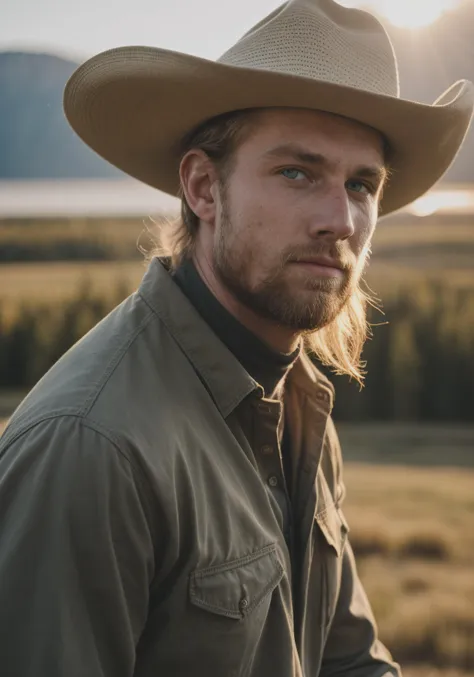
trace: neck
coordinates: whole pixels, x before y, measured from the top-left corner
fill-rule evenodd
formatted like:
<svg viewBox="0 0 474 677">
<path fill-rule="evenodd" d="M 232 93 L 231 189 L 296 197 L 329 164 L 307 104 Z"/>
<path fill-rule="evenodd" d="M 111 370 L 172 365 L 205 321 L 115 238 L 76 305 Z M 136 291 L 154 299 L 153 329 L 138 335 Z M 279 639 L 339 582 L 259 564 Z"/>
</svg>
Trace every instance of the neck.
<svg viewBox="0 0 474 677">
<path fill-rule="evenodd" d="M 224 285 L 216 274 L 212 265 L 208 258 L 200 255 L 198 249 L 193 256 L 193 262 L 202 279 L 216 298 L 237 320 L 269 347 L 276 352 L 287 354 L 294 352 L 300 343 L 300 334 L 258 315 L 238 300 L 230 290 Z"/>
</svg>

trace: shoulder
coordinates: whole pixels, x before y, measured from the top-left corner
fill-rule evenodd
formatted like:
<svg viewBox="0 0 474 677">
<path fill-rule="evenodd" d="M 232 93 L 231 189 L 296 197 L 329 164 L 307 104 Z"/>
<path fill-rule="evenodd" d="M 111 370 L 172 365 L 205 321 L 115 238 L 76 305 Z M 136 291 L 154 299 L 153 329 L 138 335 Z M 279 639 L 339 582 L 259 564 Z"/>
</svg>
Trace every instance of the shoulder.
<svg viewBox="0 0 474 677">
<path fill-rule="evenodd" d="M 111 439 L 132 422 L 134 412 L 149 413 L 152 396 L 155 403 L 160 393 L 166 389 L 166 381 L 174 378 L 172 368 L 179 357 L 179 352 L 160 319 L 143 301 L 139 294 L 133 294 L 118 306 L 65 354 L 45 375 L 30 392 L 13 414 L 3 435 L 7 441 L 39 426 L 54 425 L 61 429 L 72 424 L 74 418 L 84 426 L 106 435 Z"/>
<path fill-rule="evenodd" d="M 110 432 L 78 416 L 62 415 L 45 418 L 23 429 L 12 428 L 10 435 L 0 438 L 0 511 L 4 517 L 2 525 L 5 534 L 15 534 L 15 540 L 30 544 L 33 536 L 36 543 L 49 543 L 49 555 L 59 559 L 73 541 L 80 544 L 81 551 L 90 553 L 107 552 L 108 535 L 118 527 L 116 544 L 124 538 L 126 533 L 132 536 L 134 545 L 140 538 L 144 552 L 151 552 L 153 542 L 160 538 L 161 506 L 156 500 L 149 482 L 138 465 L 133 462 Z M 6 558 L 8 553 L 2 552 L 0 562 Z M 30 545 L 36 554 L 35 546 Z"/>
<path fill-rule="evenodd" d="M 96 423 L 76 415 L 47 413 L 42 417 L 24 424 L 20 419 L 12 422 L 0 439 L 0 476 L 14 468 L 21 470 L 28 470 L 39 463 L 45 472 L 48 465 L 72 471 L 78 464 L 96 469 L 105 462 L 109 465 L 117 464 L 125 466 L 129 465 L 129 459 L 113 433 Z"/>
<path fill-rule="evenodd" d="M 0 439 L 0 495 L 4 497 L 10 487 L 30 487 L 35 491 L 48 493 L 54 487 L 61 493 L 93 498 L 94 494 L 105 493 L 112 490 L 118 495 L 136 495 L 138 500 L 150 501 L 152 493 L 149 481 L 134 454 L 118 436 L 97 422 L 75 415 L 47 415 L 25 426 L 12 425 Z"/>
</svg>

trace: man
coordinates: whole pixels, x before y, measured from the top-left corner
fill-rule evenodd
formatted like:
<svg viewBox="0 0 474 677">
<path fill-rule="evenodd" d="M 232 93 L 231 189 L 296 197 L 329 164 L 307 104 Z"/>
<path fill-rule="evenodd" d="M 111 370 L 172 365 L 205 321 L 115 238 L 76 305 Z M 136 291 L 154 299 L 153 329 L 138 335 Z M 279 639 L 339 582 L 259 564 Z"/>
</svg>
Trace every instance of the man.
<svg viewBox="0 0 474 677">
<path fill-rule="evenodd" d="M 1 441 L 0 652 L 4 677 L 122 677 L 191 676 L 300 677 L 397 674 L 398 668 L 377 639 L 374 620 L 358 578 L 341 505 L 344 494 L 340 450 L 330 414 L 334 396 L 332 385 L 309 361 L 308 351 L 336 370 L 361 380 L 360 355 L 365 336 L 364 296 L 358 286 L 378 216 L 402 207 L 428 189 L 450 165 L 467 131 L 474 96 L 470 83 L 460 82 L 431 107 L 399 99 L 395 59 L 385 31 L 371 14 L 343 8 L 330 0 L 292 0 L 263 20 L 215 63 L 158 49 L 131 47 L 105 52 L 82 65 L 67 85 L 64 108 L 73 127 L 92 148 L 132 176 L 171 193 L 182 192 L 182 219 L 174 230 L 162 233 L 167 258 L 153 258 L 138 292 L 127 299 L 58 362 L 17 409 Z"/>
</svg>

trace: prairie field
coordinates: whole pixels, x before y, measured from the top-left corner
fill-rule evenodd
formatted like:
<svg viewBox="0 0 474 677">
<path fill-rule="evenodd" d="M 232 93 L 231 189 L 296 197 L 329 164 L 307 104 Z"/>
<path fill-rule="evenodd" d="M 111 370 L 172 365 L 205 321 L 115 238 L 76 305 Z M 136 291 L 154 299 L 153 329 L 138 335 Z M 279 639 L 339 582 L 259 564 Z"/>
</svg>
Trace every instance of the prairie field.
<svg viewBox="0 0 474 677">
<path fill-rule="evenodd" d="M 105 297 L 110 293 L 114 294 L 118 285 L 122 285 L 130 291 L 138 285 L 145 271 L 144 264 L 140 261 L 52 261 L 48 262 L 14 263 L 0 265 L 0 300 L 8 306 L 16 306 L 23 303 L 33 304 L 46 302 L 53 304 L 73 297 L 81 286 L 88 286 L 93 293 Z"/>
<path fill-rule="evenodd" d="M 381 637 L 401 664 L 431 665 L 440 668 L 474 672 L 474 532 L 473 526 L 474 506 L 474 468 L 467 469 L 389 466 L 348 463 L 345 470 L 347 493 L 345 512 L 351 529 L 350 538 L 356 554 L 360 575 L 374 610 Z"/>
</svg>

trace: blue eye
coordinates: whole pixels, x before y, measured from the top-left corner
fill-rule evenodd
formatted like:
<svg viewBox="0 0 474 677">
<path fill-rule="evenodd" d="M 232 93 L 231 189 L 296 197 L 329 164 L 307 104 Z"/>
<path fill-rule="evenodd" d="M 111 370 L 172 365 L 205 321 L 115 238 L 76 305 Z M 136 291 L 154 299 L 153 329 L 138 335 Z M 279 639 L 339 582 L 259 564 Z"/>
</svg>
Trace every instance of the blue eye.
<svg viewBox="0 0 474 677">
<path fill-rule="evenodd" d="M 281 171 L 282 176 L 283 175 L 290 180 L 299 180 L 307 178 L 303 171 L 299 170 L 295 168 L 286 168 Z"/>
<path fill-rule="evenodd" d="M 356 192 L 361 192 L 370 193 L 370 191 L 368 187 L 363 183 L 362 182 L 353 180 L 346 183 L 346 187 L 351 191 Z"/>
</svg>

